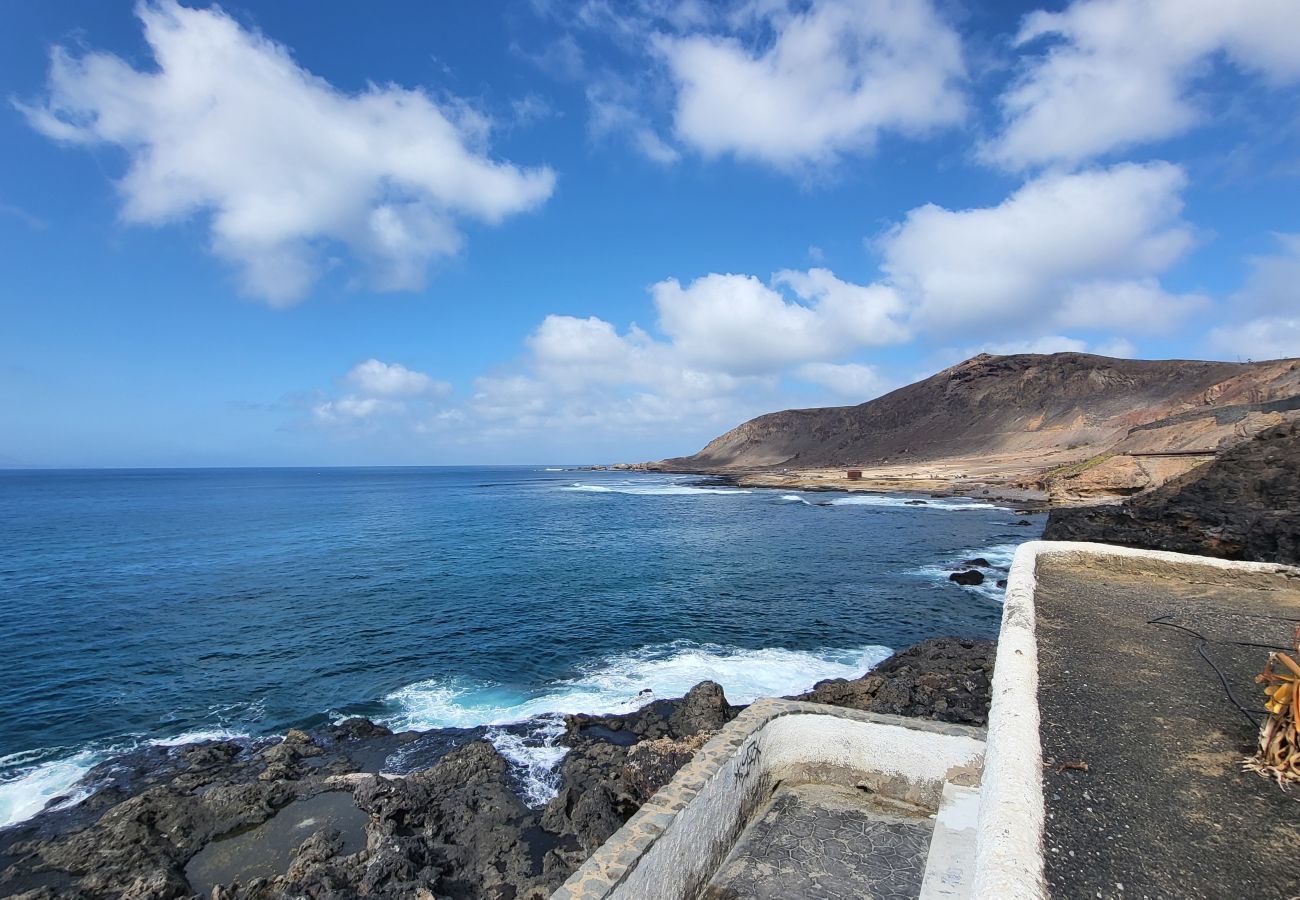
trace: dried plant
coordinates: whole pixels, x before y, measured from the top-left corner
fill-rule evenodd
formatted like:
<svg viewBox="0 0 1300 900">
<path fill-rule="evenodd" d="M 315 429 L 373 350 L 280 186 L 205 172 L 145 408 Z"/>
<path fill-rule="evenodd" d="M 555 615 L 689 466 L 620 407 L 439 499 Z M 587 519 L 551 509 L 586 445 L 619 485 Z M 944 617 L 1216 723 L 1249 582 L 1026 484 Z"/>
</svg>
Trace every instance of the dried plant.
<svg viewBox="0 0 1300 900">
<path fill-rule="evenodd" d="M 1263 685 L 1267 700 L 1265 706 L 1268 714 L 1260 729 L 1257 755 L 1246 762 L 1246 768 L 1276 779 L 1281 786 L 1286 781 L 1300 780 L 1300 695 L 1300 663 L 1286 653 L 1271 652 L 1263 670 L 1254 680 Z M 1300 628 L 1297 632 L 1297 652 L 1300 656 Z"/>
</svg>

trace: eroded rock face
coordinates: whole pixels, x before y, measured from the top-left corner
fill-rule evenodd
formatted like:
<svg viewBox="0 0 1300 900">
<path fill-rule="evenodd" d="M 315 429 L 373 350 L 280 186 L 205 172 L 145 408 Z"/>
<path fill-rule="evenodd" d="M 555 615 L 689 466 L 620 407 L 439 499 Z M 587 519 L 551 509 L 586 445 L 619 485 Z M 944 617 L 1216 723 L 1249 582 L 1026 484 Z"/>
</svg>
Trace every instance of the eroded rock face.
<svg viewBox="0 0 1300 900">
<path fill-rule="evenodd" d="M 1204 465 L 1152 491 L 1119 504 L 1052 510 L 1043 539 L 1093 541 L 1235 559 L 1300 565 L 1300 423 L 1291 422 L 1263 432 Z"/>
<path fill-rule="evenodd" d="M 924 641 L 888 658 L 870 673 L 858 679 L 832 679 L 819 682 L 810 692 L 792 698 L 873 712 L 929 718 L 947 722 L 976 725 L 986 725 L 991 698 L 991 684 L 995 646 L 991 641 L 937 638 Z"/>
<path fill-rule="evenodd" d="M 36 900 L 67 897 L 166 900 L 193 896 L 186 865 L 216 839 L 266 823 L 295 801 L 344 790 L 365 818 L 347 837 L 326 821 L 304 831 L 286 850 L 285 864 L 273 874 L 213 888 L 214 900 L 269 900 L 273 898 L 545 898 L 737 714 L 716 682 L 702 682 L 681 699 L 655 701 L 626 716 L 568 716 L 563 741 L 570 749 L 560 766 L 560 793 L 542 809 L 530 809 L 517 796 L 509 763 L 474 730 L 396 735 L 361 718 L 315 732 L 290 731 L 283 739 L 251 744 L 227 741 L 145 751 L 113 762 L 114 782 L 72 810 L 46 813 L 0 834 L 0 895 Z M 823 682 L 802 699 L 893 713 L 927 715 L 947 721 L 982 722 L 987 710 L 991 644 L 940 638 L 895 655 L 864 678 Z M 427 766 L 400 778 L 361 772 L 396 747 L 429 755 Z"/>
</svg>

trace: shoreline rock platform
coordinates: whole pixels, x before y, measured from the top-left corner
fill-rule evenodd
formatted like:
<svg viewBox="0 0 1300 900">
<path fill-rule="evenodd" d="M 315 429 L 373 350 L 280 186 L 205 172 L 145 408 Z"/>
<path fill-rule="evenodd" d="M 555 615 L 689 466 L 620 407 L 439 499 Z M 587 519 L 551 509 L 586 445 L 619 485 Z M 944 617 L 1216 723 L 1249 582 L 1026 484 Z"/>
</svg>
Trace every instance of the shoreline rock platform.
<svg viewBox="0 0 1300 900">
<path fill-rule="evenodd" d="M 215 741 L 170 748 L 153 747 L 107 761 L 86 777 L 101 787 L 81 803 L 0 830 L 0 894 L 34 900 L 69 897 L 150 900 L 199 896 L 194 881 L 208 887 L 205 897 L 226 900 L 296 897 L 545 898 L 690 759 L 694 751 L 738 713 L 718 684 L 705 681 L 677 700 L 656 700 L 630 714 L 566 716 L 558 794 L 543 807 L 530 809 L 520 797 L 518 774 L 478 728 L 399 734 L 360 718 L 310 732 L 292 729 L 279 740 Z M 974 724 L 987 721 L 994 648 L 991 641 L 934 638 L 897 653 L 860 678 L 825 680 L 797 698 L 846 707 Z M 234 864 L 221 859 L 222 844 L 249 834 L 269 859 L 264 872 L 234 883 L 212 880 Z M 383 760 L 399 749 L 422 767 L 403 775 L 383 774 Z"/>
</svg>

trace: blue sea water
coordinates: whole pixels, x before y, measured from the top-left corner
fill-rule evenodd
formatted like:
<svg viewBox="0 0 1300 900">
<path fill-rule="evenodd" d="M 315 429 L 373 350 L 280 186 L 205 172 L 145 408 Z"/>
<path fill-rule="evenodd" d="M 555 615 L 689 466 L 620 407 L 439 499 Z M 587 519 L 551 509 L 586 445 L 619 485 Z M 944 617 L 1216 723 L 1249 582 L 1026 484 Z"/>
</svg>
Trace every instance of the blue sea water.
<svg viewBox="0 0 1300 900">
<path fill-rule="evenodd" d="M 734 703 L 804 690 L 821 678 L 859 676 L 893 649 L 939 634 L 992 636 L 1000 620 L 999 592 L 990 585 L 965 589 L 947 581 L 948 568 L 975 554 L 1006 565 L 1017 542 L 1037 535 L 1009 509 L 953 498 L 909 506 L 904 497 L 743 491 L 686 477 L 540 467 L 474 468 L 0 471 L 0 825 L 20 821 L 67 792 L 90 767 L 116 751 L 216 736 L 268 734 L 360 713 L 401 729 L 555 720 L 558 712 L 630 710 L 654 696 L 677 696 L 704 677 L 719 680 Z M 501 732 L 502 752 L 537 775 L 533 799 L 545 799 L 547 768 L 562 754 L 543 727 L 532 742 Z"/>
</svg>

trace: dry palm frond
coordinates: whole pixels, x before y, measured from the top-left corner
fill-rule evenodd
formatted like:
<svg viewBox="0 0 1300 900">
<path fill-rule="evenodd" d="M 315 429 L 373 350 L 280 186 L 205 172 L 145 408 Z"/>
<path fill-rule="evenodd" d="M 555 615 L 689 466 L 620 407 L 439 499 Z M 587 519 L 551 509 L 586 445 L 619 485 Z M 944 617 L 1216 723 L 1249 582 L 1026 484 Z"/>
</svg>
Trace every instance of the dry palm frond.
<svg viewBox="0 0 1300 900">
<path fill-rule="evenodd" d="M 1272 652 L 1263 670 L 1255 680 L 1264 686 L 1267 716 L 1260 730 L 1257 754 L 1246 762 L 1246 768 L 1276 779 L 1280 785 L 1287 781 L 1300 780 L 1300 663 L 1286 653 Z"/>
</svg>

